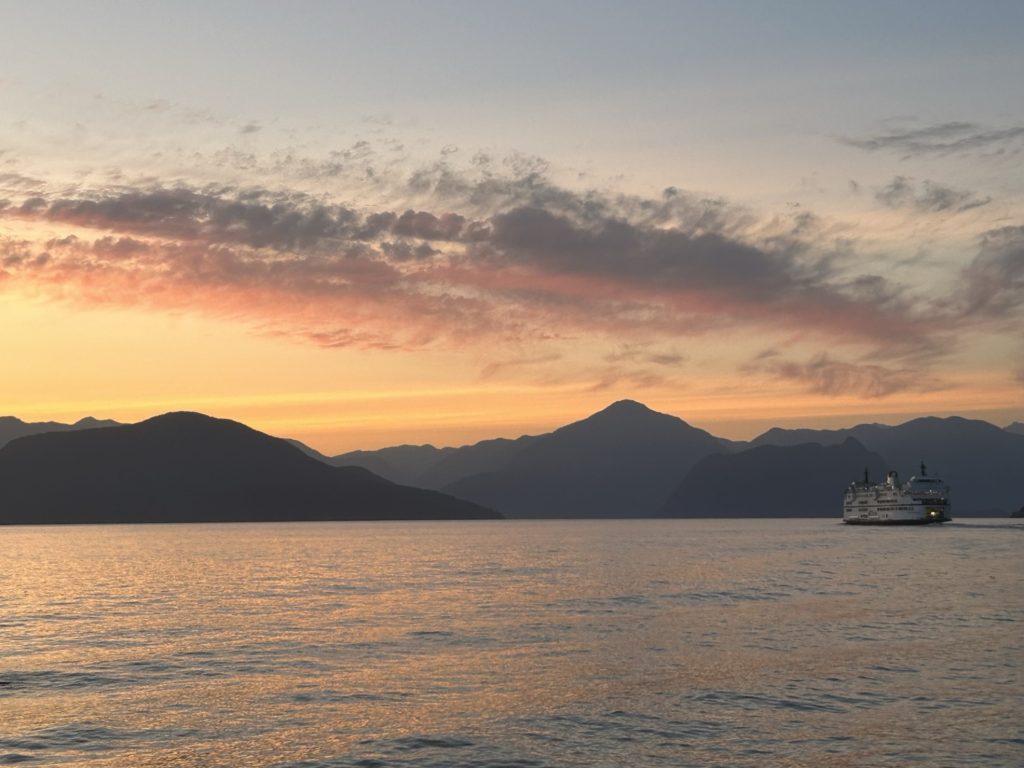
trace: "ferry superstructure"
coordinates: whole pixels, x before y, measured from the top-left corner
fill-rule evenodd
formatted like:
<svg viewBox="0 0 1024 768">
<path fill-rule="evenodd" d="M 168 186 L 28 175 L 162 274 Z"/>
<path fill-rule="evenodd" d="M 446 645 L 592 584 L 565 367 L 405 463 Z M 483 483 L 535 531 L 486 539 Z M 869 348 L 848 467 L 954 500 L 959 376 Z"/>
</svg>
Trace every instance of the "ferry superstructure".
<svg viewBox="0 0 1024 768">
<path fill-rule="evenodd" d="M 951 520 L 949 488 L 940 478 L 928 476 L 926 467 L 923 462 L 920 467 L 920 475 L 914 476 L 906 483 L 900 485 L 897 471 L 890 471 L 883 483 L 871 484 L 866 469 L 863 482 L 853 482 L 845 491 L 843 505 L 843 522 L 850 524 L 874 524 L 885 525 L 942 523 Z"/>
</svg>

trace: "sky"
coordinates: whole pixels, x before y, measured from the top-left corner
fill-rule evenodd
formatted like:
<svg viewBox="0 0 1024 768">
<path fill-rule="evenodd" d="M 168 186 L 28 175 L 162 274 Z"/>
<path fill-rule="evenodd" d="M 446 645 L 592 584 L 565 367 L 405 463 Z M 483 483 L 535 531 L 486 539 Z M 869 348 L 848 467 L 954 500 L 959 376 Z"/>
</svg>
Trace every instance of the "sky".
<svg viewBox="0 0 1024 768">
<path fill-rule="evenodd" d="M 1003 424 L 1024 419 L 1024 6 L 1018 2 L 934 2 L 486 2 L 258 3 L 0 2 L 0 412 L 33 421 L 91 416 L 134 421 L 171 410 L 198 410 L 299 439 L 327 453 L 405 443 L 452 445 L 549 430 L 628 397 L 722 436 L 745 440 L 772 426 L 837 426 L 956 414 Z"/>
</svg>

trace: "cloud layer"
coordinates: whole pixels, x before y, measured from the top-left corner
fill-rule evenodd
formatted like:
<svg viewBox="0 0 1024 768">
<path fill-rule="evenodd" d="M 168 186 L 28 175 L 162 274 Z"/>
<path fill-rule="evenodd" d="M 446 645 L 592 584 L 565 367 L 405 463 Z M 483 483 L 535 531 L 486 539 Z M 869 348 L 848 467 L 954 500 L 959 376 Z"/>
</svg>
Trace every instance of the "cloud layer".
<svg viewBox="0 0 1024 768">
<path fill-rule="evenodd" d="M 649 335 L 691 333 L 735 323 L 766 323 L 780 328 L 818 329 L 833 336 L 884 341 L 886 322 L 915 323 L 908 310 L 880 288 L 848 279 L 815 244 L 787 233 L 756 234 L 744 213 L 668 190 L 660 199 L 617 198 L 591 191 L 576 193 L 553 185 L 537 175 L 469 180 L 446 171 L 413 175 L 408 184 L 430 194 L 438 206 L 460 199 L 468 210 L 358 210 L 297 193 L 227 187 L 147 186 L 107 189 L 68 196 L 36 194 L 5 205 L 4 219 L 66 229 L 70 234 L 44 242 L 6 242 L 2 266 L 8 279 L 62 286 L 60 291 L 89 301 L 181 303 L 242 314 L 249 299 L 281 327 L 291 324 L 318 343 L 340 344 L 392 335 L 399 346 L 492 333 L 527 338 L 587 331 Z"/>
<path fill-rule="evenodd" d="M 65 190 L 11 176 L 0 214 L 12 230 L 57 232 L 44 239 L 25 236 L 0 239 L 0 284 L 76 302 L 192 310 L 245 321 L 262 333 L 289 335 L 326 347 L 408 349 L 541 342 L 552 339 L 602 338 L 631 350 L 632 359 L 606 359 L 606 377 L 663 376 L 661 369 L 683 362 L 680 354 L 646 350 L 651 345 L 725 329 L 780 335 L 832 350 L 799 362 L 765 358 L 745 371 L 802 383 L 810 392 L 878 396 L 921 386 L 921 373 L 938 353 L 937 338 L 963 319 L 988 323 L 1021 306 L 1021 227 L 989 232 L 965 271 L 954 311 L 946 297 L 921 298 L 889 278 L 857 271 L 847 243 L 833 242 L 811 213 L 762 221 L 744 209 L 671 189 L 651 198 L 563 188 L 549 181 L 543 161 L 515 155 L 499 172 L 491 159 L 476 158 L 473 172 L 458 172 L 443 162 L 405 176 L 391 197 L 416 201 L 416 207 L 366 208 L 291 189 L 152 183 Z M 985 203 L 967 192 L 898 176 L 877 194 L 886 205 L 956 212 Z M 488 366 L 485 377 L 558 359 L 557 352 L 537 351 Z M 849 362 L 836 353 L 837 344 L 862 358 Z"/>
</svg>

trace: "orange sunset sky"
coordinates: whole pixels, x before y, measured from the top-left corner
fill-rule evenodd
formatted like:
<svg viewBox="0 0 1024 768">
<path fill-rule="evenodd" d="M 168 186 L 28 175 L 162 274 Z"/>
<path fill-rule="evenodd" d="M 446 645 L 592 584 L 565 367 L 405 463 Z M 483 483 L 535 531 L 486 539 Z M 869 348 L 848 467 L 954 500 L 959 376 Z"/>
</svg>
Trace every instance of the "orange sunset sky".
<svg viewBox="0 0 1024 768">
<path fill-rule="evenodd" d="M 72 421 L 87 415 L 133 421 L 171 410 L 197 410 L 302 440 L 328 454 L 407 442 L 446 445 L 545 431 L 629 397 L 725 437 L 749 439 L 770 426 L 832 426 L 954 413 L 1005 424 L 1024 417 L 1024 60 L 1009 6 L 953 7 L 928 19 L 881 5 L 779 18 L 759 6 L 652 4 L 644 14 L 604 5 L 395 4 L 380 8 L 312 3 L 296 15 L 281 4 L 253 17 L 243 5 L 64 5 L 58 15 L 35 3 L 6 6 L 0 44 L 0 415 Z"/>
</svg>

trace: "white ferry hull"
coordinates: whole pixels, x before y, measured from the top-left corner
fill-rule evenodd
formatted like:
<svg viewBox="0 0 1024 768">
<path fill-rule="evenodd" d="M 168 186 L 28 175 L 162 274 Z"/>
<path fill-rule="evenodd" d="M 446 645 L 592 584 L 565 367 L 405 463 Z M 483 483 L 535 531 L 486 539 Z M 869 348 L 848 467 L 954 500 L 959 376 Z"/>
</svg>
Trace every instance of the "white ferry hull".
<svg viewBox="0 0 1024 768">
<path fill-rule="evenodd" d="M 922 463 L 922 474 L 899 486 L 896 472 L 890 472 L 884 483 L 868 484 L 866 473 L 864 482 L 852 483 L 845 493 L 843 501 L 843 521 L 848 524 L 865 525 L 917 525 L 942 523 L 950 520 L 951 508 L 949 500 L 949 489 L 942 481 L 925 475 L 925 468 Z"/>
<path fill-rule="evenodd" d="M 932 518 L 885 519 L 873 518 L 848 518 L 844 517 L 843 522 L 847 524 L 858 525 L 920 525 L 944 523 L 950 521 L 950 517 Z"/>
</svg>

